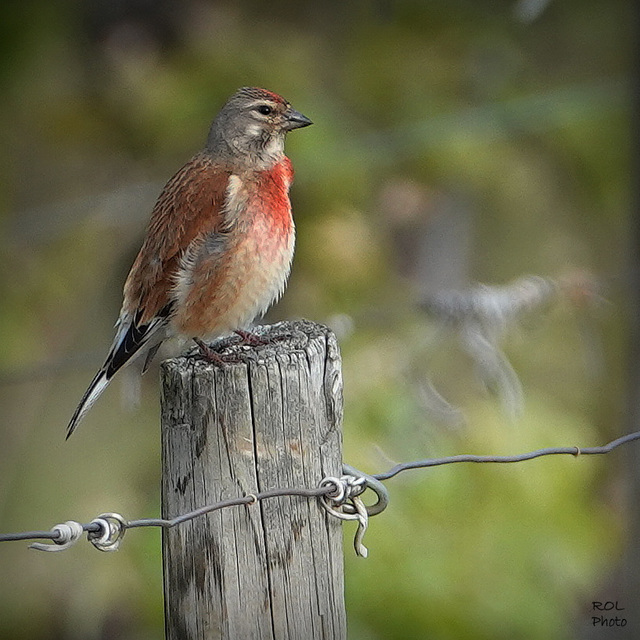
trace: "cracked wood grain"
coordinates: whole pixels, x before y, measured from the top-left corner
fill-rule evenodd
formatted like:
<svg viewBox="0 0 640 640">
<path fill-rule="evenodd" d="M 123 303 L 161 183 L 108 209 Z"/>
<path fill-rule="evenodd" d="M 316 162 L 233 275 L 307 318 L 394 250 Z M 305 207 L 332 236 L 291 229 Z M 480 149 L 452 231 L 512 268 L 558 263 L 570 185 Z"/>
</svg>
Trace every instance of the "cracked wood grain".
<svg viewBox="0 0 640 640">
<path fill-rule="evenodd" d="M 334 335 L 325 327 L 300 320 L 255 329 L 267 344 L 249 347 L 227 340 L 221 352 L 230 363 L 220 367 L 189 356 L 167 361 L 162 366 L 162 439 L 163 461 L 162 500 L 163 517 L 171 518 L 204 505 L 277 487 L 315 487 L 326 476 L 341 475 L 342 382 L 339 349 Z M 218 638 L 340 640 L 346 637 L 343 592 L 343 561 L 340 523 L 322 511 L 317 501 L 302 497 L 275 497 L 247 507 L 225 508 L 163 532 L 166 638 L 170 640 L 194 640 Z"/>
</svg>

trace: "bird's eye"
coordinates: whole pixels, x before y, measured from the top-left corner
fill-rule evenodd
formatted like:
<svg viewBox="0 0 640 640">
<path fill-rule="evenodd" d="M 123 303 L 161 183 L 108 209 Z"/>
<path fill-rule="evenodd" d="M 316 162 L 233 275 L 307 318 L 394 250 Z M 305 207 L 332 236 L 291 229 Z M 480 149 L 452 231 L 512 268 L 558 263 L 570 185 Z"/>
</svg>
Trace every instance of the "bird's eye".
<svg viewBox="0 0 640 640">
<path fill-rule="evenodd" d="M 273 110 L 270 106 L 266 105 L 260 105 L 257 109 L 258 112 L 265 116 L 271 114 Z"/>
</svg>

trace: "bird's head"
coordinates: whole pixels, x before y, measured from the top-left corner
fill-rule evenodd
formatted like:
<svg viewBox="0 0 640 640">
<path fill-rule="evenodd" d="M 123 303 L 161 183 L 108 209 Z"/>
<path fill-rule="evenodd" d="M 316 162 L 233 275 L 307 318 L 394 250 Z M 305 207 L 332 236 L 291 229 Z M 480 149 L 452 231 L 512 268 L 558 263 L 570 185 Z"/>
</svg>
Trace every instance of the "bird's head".
<svg viewBox="0 0 640 640">
<path fill-rule="evenodd" d="M 280 161 L 284 154 L 284 144 L 286 132 L 312 124 L 311 120 L 296 110 L 282 97 L 265 89 L 244 87 L 240 89 L 226 102 L 212 124 L 207 143 L 207 150 L 217 159 L 250 168 L 267 168 Z"/>
</svg>

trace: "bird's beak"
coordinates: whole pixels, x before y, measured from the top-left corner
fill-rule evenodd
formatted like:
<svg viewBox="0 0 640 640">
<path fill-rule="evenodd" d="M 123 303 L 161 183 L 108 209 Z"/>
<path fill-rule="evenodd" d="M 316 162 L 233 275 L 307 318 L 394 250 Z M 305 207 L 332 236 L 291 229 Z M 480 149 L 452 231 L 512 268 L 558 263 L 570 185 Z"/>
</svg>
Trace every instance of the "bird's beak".
<svg viewBox="0 0 640 640">
<path fill-rule="evenodd" d="M 286 117 L 287 121 L 285 125 L 286 130 L 291 130 L 308 126 L 314 123 L 311 120 L 298 111 L 293 109 L 289 109 L 286 113 Z"/>
</svg>

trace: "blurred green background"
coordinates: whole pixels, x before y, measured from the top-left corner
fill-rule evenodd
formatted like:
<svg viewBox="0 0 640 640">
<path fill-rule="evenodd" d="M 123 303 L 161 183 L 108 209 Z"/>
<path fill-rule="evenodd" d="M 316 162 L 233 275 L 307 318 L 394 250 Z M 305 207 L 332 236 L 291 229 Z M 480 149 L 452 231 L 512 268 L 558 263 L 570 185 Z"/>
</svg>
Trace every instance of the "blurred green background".
<svg viewBox="0 0 640 640">
<path fill-rule="evenodd" d="M 114 382 L 70 441 L 64 442 L 65 425 L 111 342 L 124 279 L 136 253 L 152 205 L 165 180 L 203 144 L 210 121 L 227 96 L 241 85 L 259 85 L 283 94 L 316 125 L 290 136 L 286 147 L 297 171 L 292 196 L 299 240 L 289 289 L 267 319 L 304 317 L 332 325 L 338 334 L 343 352 L 345 388 L 345 461 L 369 472 L 383 471 L 395 462 L 462 453 L 511 454 L 548 446 L 601 444 L 624 432 L 628 317 L 624 273 L 631 214 L 630 137 L 633 3 L 622 0 L 383 0 L 350 2 L 93 0 L 58 2 L 29 0 L 5 5 L 0 23 L 0 218 L 2 278 L 0 282 L 0 532 L 45 529 L 71 518 L 85 523 L 103 511 L 118 511 L 130 519 L 158 516 L 160 471 L 158 368 L 139 381 L 134 371 Z M 631 508 L 625 455 L 619 452 L 603 458 L 550 458 L 509 466 L 450 466 L 411 472 L 390 481 L 391 507 L 370 524 L 367 561 L 352 556 L 353 527 L 345 524 L 346 584 L 350 639 L 599 638 L 614 631 L 590 628 L 590 602 L 622 598 L 619 567 L 627 545 Z M 0 545 L 0 639 L 149 639 L 163 636 L 160 534 L 156 529 L 131 531 L 118 554 L 100 554 L 84 541 L 66 553 L 41 555 L 16 542 Z M 456 334 L 417 308 L 419 302 L 442 290 L 463 289 L 473 283 L 502 284 L 527 272 L 553 278 L 584 272 L 602 296 L 560 296 L 506 332 L 503 347 L 522 384 L 523 406 L 517 416 L 485 389 Z M 638 593 L 623 602 L 630 625 L 639 623 Z M 433 388 L 448 402 L 442 413 L 433 410 Z"/>
</svg>

